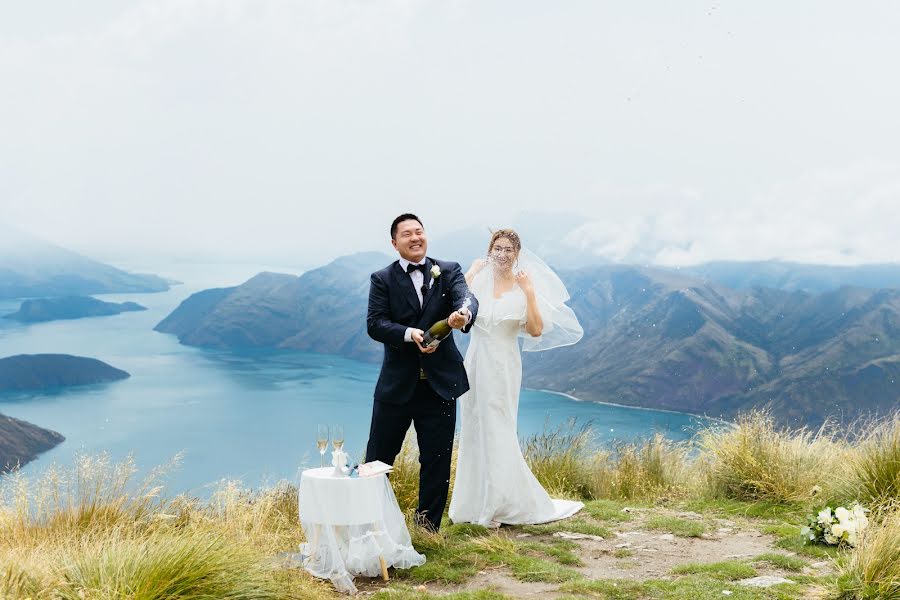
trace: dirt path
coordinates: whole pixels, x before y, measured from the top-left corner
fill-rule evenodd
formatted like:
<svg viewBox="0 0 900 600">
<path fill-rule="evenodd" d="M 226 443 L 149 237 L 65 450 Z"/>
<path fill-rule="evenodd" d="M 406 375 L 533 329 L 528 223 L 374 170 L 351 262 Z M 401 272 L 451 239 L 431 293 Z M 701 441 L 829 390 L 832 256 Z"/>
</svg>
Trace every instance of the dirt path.
<svg viewBox="0 0 900 600">
<path fill-rule="evenodd" d="M 596 536 L 570 540 L 578 546 L 573 550 L 583 564 L 572 568 L 589 579 L 619 579 L 639 581 L 654 579 L 673 579 L 672 569 L 690 563 L 713 563 L 730 560 L 745 560 L 769 553 L 795 556 L 775 546 L 776 537 L 760 532 L 752 519 L 723 519 L 659 508 L 630 510 L 629 521 L 607 524 L 612 534 L 598 540 Z M 462 584 L 425 583 L 417 589 L 437 594 L 488 589 L 516 598 L 542 598 L 551 599 L 564 596 L 556 583 L 527 582 L 516 579 L 505 567 L 488 567 Z M 659 518 L 702 522 L 703 534 L 678 535 L 649 527 L 647 523 Z M 497 534 L 519 539 L 528 538 L 535 541 L 553 541 L 559 537 L 553 533 L 529 534 L 516 527 L 503 527 Z M 372 594 L 385 587 L 378 581 L 359 580 L 361 594 Z M 790 574 L 771 565 L 762 565 L 758 570 L 759 574 L 790 578 Z M 828 572 L 830 565 L 816 562 L 816 568 L 804 569 L 805 574 L 818 575 Z"/>
</svg>

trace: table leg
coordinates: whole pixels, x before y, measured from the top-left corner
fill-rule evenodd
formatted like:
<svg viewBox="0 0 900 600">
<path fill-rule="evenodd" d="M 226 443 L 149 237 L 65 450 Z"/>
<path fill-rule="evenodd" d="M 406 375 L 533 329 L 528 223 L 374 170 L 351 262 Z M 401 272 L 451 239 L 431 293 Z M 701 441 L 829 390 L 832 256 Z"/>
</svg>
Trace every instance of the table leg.
<svg viewBox="0 0 900 600">
<path fill-rule="evenodd" d="M 383 580 L 386 582 L 389 581 L 389 577 L 386 563 L 383 557 L 379 555 L 379 558 Z"/>
<path fill-rule="evenodd" d="M 389 577 L 386 562 L 383 557 L 384 556 L 379 555 L 379 562 L 380 564 L 382 577 L 385 582 L 389 581 Z M 373 528 L 373 533 L 380 533 L 380 527 L 376 524 Z"/>
<path fill-rule="evenodd" d="M 309 554 L 310 559 L 317 554 L 318 546 L 318 542 L 320 531 L 320 525 L 316 523 L 313 527 L 313 538 L 309 546 L 310 551 Z"/>
</svg>

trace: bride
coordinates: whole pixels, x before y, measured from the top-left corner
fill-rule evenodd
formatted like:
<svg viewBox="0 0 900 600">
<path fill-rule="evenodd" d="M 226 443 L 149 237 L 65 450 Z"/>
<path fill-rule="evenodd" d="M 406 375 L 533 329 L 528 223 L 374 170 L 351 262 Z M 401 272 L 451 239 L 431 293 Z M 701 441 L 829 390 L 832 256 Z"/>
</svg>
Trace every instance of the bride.
<svg viewBox="0 0 900 600">
<path fill-rule="evenodd" d="M 449 515 L 455 523 L 468 522 L 494 528 L 502 524 L 539 524 L 566 518 L 583 509 L 583 503 L 551 498 L 531 472 L 521 452 L 517 432 L 517 415 L 522 372 L 518 338 L 523 336 L 523 351 L 537 351 L 576 343 L 584 335 L 575 315 L 564 303 L 569 297 L 564 285 L 550 268 L 535 255 L 522 248 L 518 234 L 509 228 L 493 232 L 488 248 L 488 258 L 476 260 L 465 277 L 480 306 L 464 362 L 471 389 L 459 399 L 461 406 L 461 429 L 457 469 Z"/>
</svg>

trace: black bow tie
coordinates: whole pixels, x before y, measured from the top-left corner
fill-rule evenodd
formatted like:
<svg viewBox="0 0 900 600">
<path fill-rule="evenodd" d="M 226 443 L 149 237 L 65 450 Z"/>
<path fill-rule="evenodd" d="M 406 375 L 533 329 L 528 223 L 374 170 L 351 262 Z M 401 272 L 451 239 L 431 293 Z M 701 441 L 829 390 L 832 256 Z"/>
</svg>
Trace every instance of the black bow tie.
<svg viewBox="0 0 900 600">
<path fill-rule="evenodd" d="M 415 264 L 409 263 L 406 268 L 407 273 L 411 273 L 416 270 L 420 271 L 424 274 L 426 270 L 426 264 Z"/>
</svg>

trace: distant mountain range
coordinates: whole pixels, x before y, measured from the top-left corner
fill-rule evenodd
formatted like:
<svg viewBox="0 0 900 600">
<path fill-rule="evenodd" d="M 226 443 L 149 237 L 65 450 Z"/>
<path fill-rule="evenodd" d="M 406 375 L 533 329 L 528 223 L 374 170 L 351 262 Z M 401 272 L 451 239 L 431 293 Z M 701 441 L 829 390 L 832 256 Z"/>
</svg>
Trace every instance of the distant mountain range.
<svg viewBox="0 0 900 600">
<path fill-rule="evenodd" d="M 4 318 L 28 323 L 85 318 L 90 317 L 118 315 L 123 312 L 142 311 L 147 308 L 133 302 L 115 303 L 102 301 L 91 297 L 77 296 L 67 296 L 65 297 L 24 300 L 17 312 L 5 315 Z"/>
<path fill-rule="evenodd" d="M 580 398 L 729 418 L 750 407 L 768 406 L 784 423 L 817 425 L 830 416 L 844 422 L 868 413 L 893 411 L 900 396 L 900 290 L 844 286 L 817 293 L 787 289 L 730 287 L 680 271 L 622 266 L 596 266 L 559 272 L 573 296 L 570 303 L 585 328 L 585 337 L 577 346 L 524 356 L 526 386 L 568 393 Z M 368 361 L 380 361 L 381 347 L 365 335 L 365 315 L 369 273 L 391 262 L 390 256 L 370 253 L 346 257 L 298 277 L 264 272 L 240 286 L 195 293 L 157 326 L 157 330 L 177 335 L 183 344 L 221 348 L 278 347 L 333 353 Z M 743 282 L 754 278 L 748 269 Z"/>
<path fill-rule="evenodd" d="M 36 354 L 34 355 L 18 355 L 0 358 L 0 392 L 7 391 L 32 390 L 110 382 L 129 378 L 130 374 L 97 359 L 63 354 Z"/>
<path fill-rule="evenodd" d="M 66 439 L 56 432 L 40 428 L 30 423 L 0 414 L 0 474 L 23 465 L 32 460 L 39 454 L 54 447 Z"/>
<path fill-rule="evenodd" d="M 0 299 L 84 295 L 107 293 L 158 292 L 167 290 L 171 282 L 154 275 L 132 274 L 91 259 L 10 228 L 0 226 Z"/>
<path fill-rule="evenodd" d="M 768 406 L 784 423 L 818 425 L 829 417 L 845 422 L 870 413 L 894 411 L 900 398 L 900 290 L 843 287 L 818 294 L 762 288 L 737 290 L 666 271 L 620 267 L 595 267 L 562 274 L 573 297 L 571 304 L 585 328 L 585 338 L 576 346 L 524 356 L 527 386 L 563 391 L 579 398 L 729 417 L 752 407 Z"/>
<path fill-rule="evenodd" d="M 340 258 L 324 267 L 309 271 L 300 276 L 271 273 L 261 273 L 239 286 L 206 290 L 192 295 L 155 327 L 157 331 L 176 334 L 181 342 L 188 345 L 221 348 L 254 347 L 278 347 L 343 355 L 372 362 L 381 356 L 381 347 L 367 337 L 365 316 L 370 274 L 390 262 L 392 257 L 378 253 L 363 253 Z"/>
</svg>

